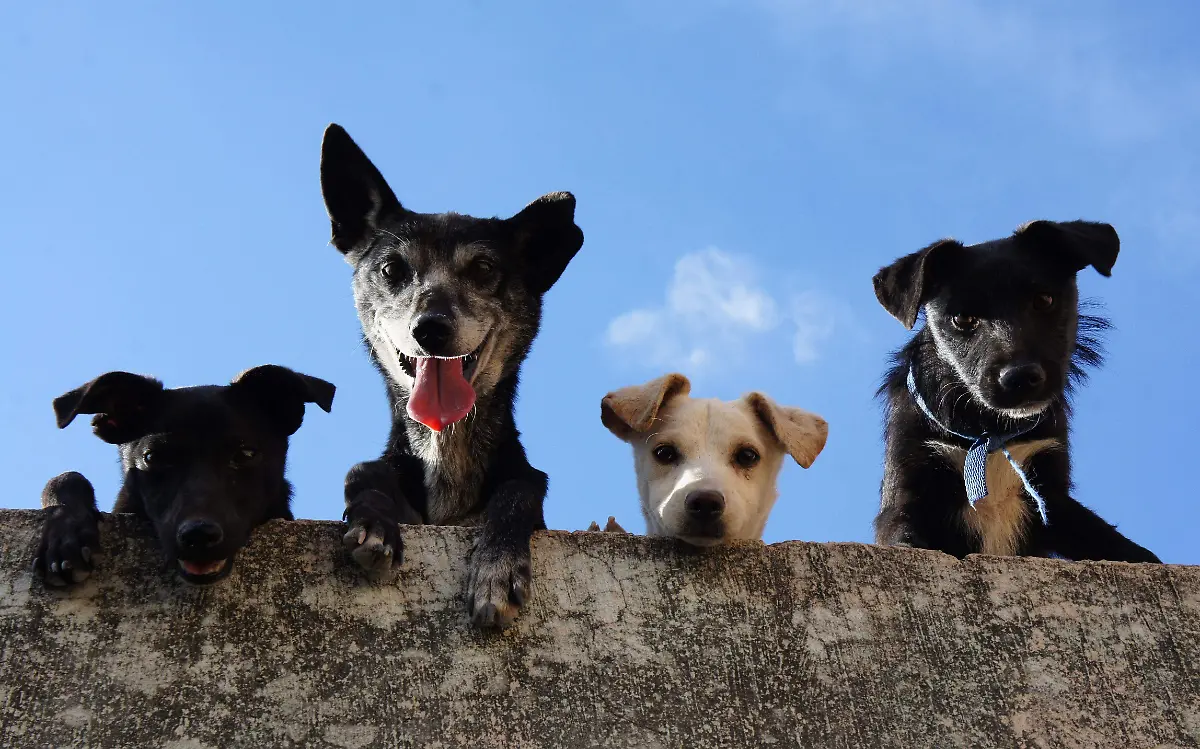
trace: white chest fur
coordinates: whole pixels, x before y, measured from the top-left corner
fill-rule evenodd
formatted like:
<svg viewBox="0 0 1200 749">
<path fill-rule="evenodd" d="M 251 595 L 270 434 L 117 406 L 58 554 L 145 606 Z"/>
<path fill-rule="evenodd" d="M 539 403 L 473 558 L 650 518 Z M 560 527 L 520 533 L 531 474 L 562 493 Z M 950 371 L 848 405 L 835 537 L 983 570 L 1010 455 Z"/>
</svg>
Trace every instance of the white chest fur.
<svg viewBox="0 0 1200 749">
<path fill-rule="evenodd" d="M 1024 498 L 1024 488 L 1021 480 L 1001 451 L 988 455 L 986 470 L 987 496 L 976 503 L 974 508 L 964 504 L 960 517 L 961 522 L 980 538 L 982 553 L 993 555 L 1014 555 L 1019 547 L 1027 525 L 1034 517 L 1031 503 Z M 1008 444 L 1009 451 L 1018 464 L 1025 468 L 1032 457 L 1042 451 L 1063 448 L 1059 440 L 1046 439 Z M 946 458 L 961 475 L 967 451 L 959 447 L 932 440 L 926 444 Z"/>
</svg>

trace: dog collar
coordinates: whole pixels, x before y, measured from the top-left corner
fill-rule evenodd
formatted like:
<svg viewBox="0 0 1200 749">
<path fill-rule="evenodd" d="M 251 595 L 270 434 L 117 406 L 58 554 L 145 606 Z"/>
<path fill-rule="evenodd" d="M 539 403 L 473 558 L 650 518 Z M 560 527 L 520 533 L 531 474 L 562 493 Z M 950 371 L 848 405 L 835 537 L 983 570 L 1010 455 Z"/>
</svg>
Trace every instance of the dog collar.
<svg viewBox="0 0 1200 749">
<path fill-rule="evenodd" d="M 907 377 L 907 388 L 914 401 L 930 421 L 944 431 L 972 443 L 965 457 L 963 473 L 966 492 L 970 506 L 974 509 L 977 501 L 987 496 L 986 470 L 987 456 L 997 451 L 1001 451 L 1021 481 L 1025 490 L 1033 500 L 1044 525 L 1049 525 L 1045 502 L 1038 491 L 1034 488 L 1025 471 L 1013 457 L 1007 447 L 1007 443 L 1031 431 L 1038 425 L 1038 421 L 1022 429 L 1008 434 L 971 436 L 950 429 L 937 419 L 918 391 L 913 366 L 909 367 Z"/>
</svg>

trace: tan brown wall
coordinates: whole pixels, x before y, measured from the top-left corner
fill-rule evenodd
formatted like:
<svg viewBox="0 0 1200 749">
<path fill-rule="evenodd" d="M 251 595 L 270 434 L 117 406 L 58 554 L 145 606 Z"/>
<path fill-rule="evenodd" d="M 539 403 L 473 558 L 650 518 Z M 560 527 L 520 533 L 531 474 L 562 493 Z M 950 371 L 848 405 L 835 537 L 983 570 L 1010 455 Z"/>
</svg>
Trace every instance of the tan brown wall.
<svg viewBox="0 0 1200 749">
<path fill-rule="evenodd" d="M 363 583 L 343 559 L 337 523 L 275 523 L 259 531 L 231 579 L 213 590 L 197 591 L 173 580 L 136 522 L 123 517 L 108 525 L 105 570 L 71 593 L 47 591 L 26 571 L 39 512 L 0 511 L 0 746 L 627 747 L 1194 747 L 1200 744 L 1200 568 L 973 558 L 962 563 L 941 554 L 846 544 L 749 545 L 712 553 L 685 553 L 668 542 L 610 534 L 540 534 L 534 544 L 535 597 L 515 628 L 499 635 L 469 629 L 460 596 L 470 535 L 456 528 L 409 529 L 405 569 L 393 586 Z"/>
</svg>

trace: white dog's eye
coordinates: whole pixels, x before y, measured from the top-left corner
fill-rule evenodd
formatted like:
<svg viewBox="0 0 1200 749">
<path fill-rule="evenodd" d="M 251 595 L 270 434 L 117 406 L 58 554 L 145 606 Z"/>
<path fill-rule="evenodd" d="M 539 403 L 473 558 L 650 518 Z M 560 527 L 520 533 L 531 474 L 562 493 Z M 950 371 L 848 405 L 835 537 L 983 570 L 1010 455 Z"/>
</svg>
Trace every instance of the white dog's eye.
<svg viewBox="0 0 1200 749">
<path fill-rule="evenodd" d="M 659 463 L 666 464 L 672 464 L 678 462 L 680 455 L 677 449 L 671 444 L 665 443 L 656 447 L 653 451 L 653 456 Z"/>
<path fill-rule="evenodd" d="M 748 447 L 744 447 L 737 450 L 733 456 L 734 461 L 742 468 L 747 469 L 754 467 L 760 461 L 760 457 L 757 451 Z"/>
</svg>

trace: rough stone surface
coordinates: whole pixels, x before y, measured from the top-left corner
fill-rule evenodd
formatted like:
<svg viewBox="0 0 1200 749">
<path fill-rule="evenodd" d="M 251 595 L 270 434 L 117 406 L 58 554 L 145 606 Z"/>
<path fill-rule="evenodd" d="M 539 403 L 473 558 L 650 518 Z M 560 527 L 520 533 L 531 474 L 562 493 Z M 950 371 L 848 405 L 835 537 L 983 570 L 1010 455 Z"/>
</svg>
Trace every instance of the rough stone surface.
<svg viewBox="0 0 1200 749">
<path fill-rule="evenodd" d="M 469 628 L 460 596 L 471 533 L 451 528 L 408 528 L 406 564 L 394 584 L 368 584 L 346 563 L 334 522 L 275 522 L 259 531 L 230 579 L 212 590 L 191 589 L 166 572 L 147 529 L 128 516 L 106 520 L 103 571 L 70 593 L 47 590 L 27 572 L 40 512 L 0 511 L 0 746 L 321 747 L 1079 747 L 1194 747 L 1200 744 L 1200 568 L 974 557 L 962 562 L 936 553 L 848 544 L 750 544 L 708 553 L 690 553 L 671 542 L 607 533 L 540 533 L 534 544 L 535 597 L 515 627 L 499 635 Z"/>
</svg>

